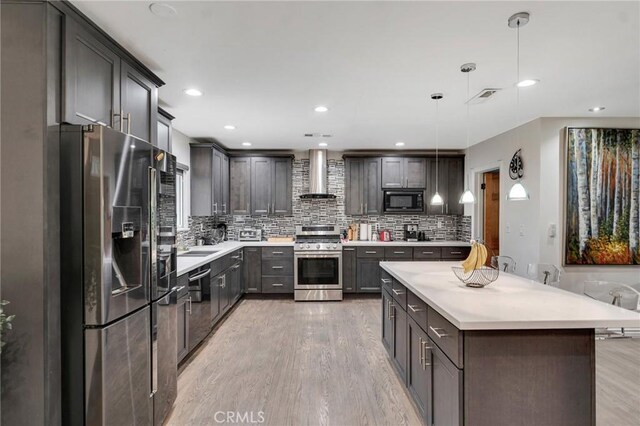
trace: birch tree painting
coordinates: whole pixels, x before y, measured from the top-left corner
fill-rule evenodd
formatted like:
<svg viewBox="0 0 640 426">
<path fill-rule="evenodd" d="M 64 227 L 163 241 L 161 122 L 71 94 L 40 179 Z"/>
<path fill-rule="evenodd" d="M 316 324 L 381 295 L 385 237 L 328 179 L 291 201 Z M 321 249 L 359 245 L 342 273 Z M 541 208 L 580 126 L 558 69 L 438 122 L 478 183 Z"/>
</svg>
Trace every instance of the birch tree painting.
<svg viewBox="0 0 640 426">
<path fill-rule="evenodd" d="M 567 163 L 565 265 L 615 265 L 640 264 L 640 207 L 640 144 L 639 140 L 640 130 L 631 129 L 568 128 Z"/>
</svg>

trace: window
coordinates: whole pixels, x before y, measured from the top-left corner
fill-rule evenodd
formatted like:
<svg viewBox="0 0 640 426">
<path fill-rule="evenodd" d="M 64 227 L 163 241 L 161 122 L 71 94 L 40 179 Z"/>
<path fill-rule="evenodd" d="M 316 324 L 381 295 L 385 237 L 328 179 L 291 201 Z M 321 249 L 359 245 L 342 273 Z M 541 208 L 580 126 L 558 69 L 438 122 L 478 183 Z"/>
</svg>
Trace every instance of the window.
<svg viewBox="0 0 640 426">
<path fill-rule="evenodd" d="M 177 228 L 182 229 L 186 228 L 186 223 L 184 215 L 184 171 L 180 169 L 176 169 L 176 204 Z"/>
</svg>

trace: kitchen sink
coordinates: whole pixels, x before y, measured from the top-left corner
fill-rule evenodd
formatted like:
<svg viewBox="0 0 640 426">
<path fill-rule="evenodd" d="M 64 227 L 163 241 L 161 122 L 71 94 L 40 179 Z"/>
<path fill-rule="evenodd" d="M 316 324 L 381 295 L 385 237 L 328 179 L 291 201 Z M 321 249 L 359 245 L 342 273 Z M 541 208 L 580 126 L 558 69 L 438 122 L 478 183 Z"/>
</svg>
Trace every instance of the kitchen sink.
<svg viewBox="0 0 640 426">
<path fill-rule="evenodd" d="M 220 250 L 201 250 L 197 251 L 192 251 L 180 254 L 178 254 L 178 257 L 205 257 L 218 252 Z"/>
</svg>

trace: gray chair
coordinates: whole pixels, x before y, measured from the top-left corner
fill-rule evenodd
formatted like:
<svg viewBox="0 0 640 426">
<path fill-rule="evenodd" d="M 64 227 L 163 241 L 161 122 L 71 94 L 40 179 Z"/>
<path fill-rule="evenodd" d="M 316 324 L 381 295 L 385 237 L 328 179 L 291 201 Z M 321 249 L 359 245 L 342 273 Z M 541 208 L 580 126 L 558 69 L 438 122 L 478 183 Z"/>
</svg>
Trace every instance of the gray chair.
<svg viewBox="0 0 640 426">
<path fill-rule="evenodd" d="M 508 256 L 492 256 L 491 261 L 491 266 L 503 272 L 514 273 L 516 268 L 516 263 L 514 259 Z"/>
<path fill-rule="evenodd" d="M 585 281 L 583 290 L 583 294 L 593 299 L 629 310 L 640 311 L 640 292 L 635 286 L 617 282 L 603 281 L 592 280 L 594 281 Z M 640 329 L 636 328 L 630 329 L 621 328 L 617 329 L 610 328 L 596 329 L 596 337 L 601 339 L 605 338 L 626 337 L 637 336 Z"/>
<path fill-rule="evenodd" d="M 560 278 L 560 270 L 557 266 L 550 264 L 529 264 L 527 268 L 527 275 L 532 279 L 546 285 L 558 285 Z"/>
</svg>

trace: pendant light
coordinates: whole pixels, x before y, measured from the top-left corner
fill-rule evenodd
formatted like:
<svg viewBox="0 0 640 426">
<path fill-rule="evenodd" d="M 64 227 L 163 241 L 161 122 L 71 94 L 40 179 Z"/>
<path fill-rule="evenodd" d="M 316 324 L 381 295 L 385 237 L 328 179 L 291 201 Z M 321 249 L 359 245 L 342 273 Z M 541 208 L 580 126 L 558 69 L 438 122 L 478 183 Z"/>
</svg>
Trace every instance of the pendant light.
<svg viewBox="0 0 640 426">
<path fill-rule="evenodd" d="M 470 84 L 470 73 L 476 69 L 476 63 L 466 63 L 461 66 L 461 71 L 467 75 L 467 86 L 466 109 L 466 152 L 468 152 L 469 148 L 470 131 L 469 108 Z M 465 189 L 460 198 L 458 203 L 465 204 L 471 204 L 475 203 L 476 199 L 473 193 L 469 188 L 468 172 L 465 175 L 466 184 Z"/>
<path fill-rule="evenodd" d="M 436 147 L 436 175 L 435 192 L 430 201 L 430 204 L 436 206 L 440 206 L 444 204 L 444 200 L 438 191 L 439 171 L 438 172 L 439 160 L 438 156 L 439 152 L 439 127 L 439 110 L 438 108 L 439 104 L 439 100 L 443 98 L 442 93 L 435 93 L 431 95 L 431 99 L 436 100 L 436 129 L 435 133 Z"/>
<path fill-rule="evenodd" d="M 518 150 L 514 156 L 511 163 L 513 164 L 517 156 L 518 169 L 516 169 L 515 177 L 516 182 L 513 184 L 508 193 L 506 199 L 510 201 L 519 201 L 528 200 L 529 196 L 528 192 L 521 181 L 523 175 L 522 170 L 522 160 L 520 156 L 520 150 Z M 508 26 L 511 28 L 515 28 L 517 32 L 517 77 L 516 82 L 520 82 L 520 28 L 529 22 L 530 16 L 528 12 L 520 12 L 511 16 L 508 21 Z M 516 97 L 517 101 L 516 108 L 516 126 L 516 138 L 519 145 L 520 142 L 519 114 L 520 94 L 520 86 L 516 84 Z M 510 164 L 510 173 L 513 168 Z"/>
</svg>

